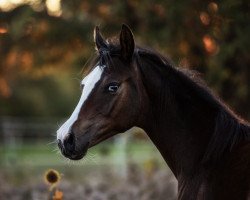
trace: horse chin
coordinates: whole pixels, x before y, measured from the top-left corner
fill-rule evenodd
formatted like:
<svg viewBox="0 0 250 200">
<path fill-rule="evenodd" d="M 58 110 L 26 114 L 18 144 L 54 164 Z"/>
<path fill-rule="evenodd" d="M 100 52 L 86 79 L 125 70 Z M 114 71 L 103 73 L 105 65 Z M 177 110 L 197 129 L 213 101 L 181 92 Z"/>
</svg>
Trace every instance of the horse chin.
<svg viewBox="0 0 250 200">
<path fill-rule="evenodd" d="M 86 144 L 88 145 L 84 145 L 84 148 L 79 148 L 81 149 L 80 151 L 76 151 L 69 154 L 67 154 L 67 152 L 62 151 L 62 153 L 65 157 L 70 159 L 71 160 L 79 160 L 83 158 L 87 153 L 88 149 L 94 146 L 111 137 L 116 134 L 118 133 L 114 131 L 111 132 L 107 132 L 99 134 L 97 134 L 91 139 L 89 140 L 91 141 Z M 89 135 L 91 135 L 90 133 Z"/>
<path fill-rule="evenodd" d="M 112 132 L 107 132 L 100 134 L 96 134 L 96 136 L 92 139 L 90 144 L 89 147 L 89 148 L 94 146 L 111 137 L 117 134 L 117 132 L 115 131 L 110 131 Z"/>
<path fill-rule="evenodd" d="M 82 159 L 86 154 L 85 152 L 84 154 L 72 155 L 68 156 L 70 155 L 63 155 L 66 157 L 70 159 L 71 160 L 75 160 L 76 161 Z"/>
<path fill-rule="evenodd" d="M 62 154 L 67 158 L 71 160 L 79 160 L 83 158 L 87 153 L 87 150 L 89 149 L 87 149 L 82 152 L 74 152 L 70 154 L 65 153 L 67 152 L 62 151 Z"/>
</svg>

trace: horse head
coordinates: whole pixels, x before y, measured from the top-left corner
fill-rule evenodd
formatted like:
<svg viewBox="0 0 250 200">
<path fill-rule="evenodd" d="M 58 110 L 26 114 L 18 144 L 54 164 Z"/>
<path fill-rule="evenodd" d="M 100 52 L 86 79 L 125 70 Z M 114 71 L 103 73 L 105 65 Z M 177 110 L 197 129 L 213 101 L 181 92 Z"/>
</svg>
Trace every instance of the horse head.
<svg viewBox="0 0 250 200">
<path fill-rule="evenodd" d="M 133 59 L 135 48 L 135 44 L 132 32 L 126 25 L 123 25 L 120 34 L 119 41 L 114 42 L 106 41 L 101 34 L 98 27 L 95 28 L 94 33 L 94 39 L 97 52 L 97 55 L 91 67 L 90 73 L 81 81 L 82 93 L 78 104 L 70 117 L 57 131 L 57 137 L 58 145 L 63 155 L 71 159 L 76 160 L 81 159 L 86 153 L 89 148 L 114 135 L 125 131 L 138 124 L 140 117 L 142 105 L 142 91 L 141 86 L 138 82 L 138 77 Z"/>
</svg>

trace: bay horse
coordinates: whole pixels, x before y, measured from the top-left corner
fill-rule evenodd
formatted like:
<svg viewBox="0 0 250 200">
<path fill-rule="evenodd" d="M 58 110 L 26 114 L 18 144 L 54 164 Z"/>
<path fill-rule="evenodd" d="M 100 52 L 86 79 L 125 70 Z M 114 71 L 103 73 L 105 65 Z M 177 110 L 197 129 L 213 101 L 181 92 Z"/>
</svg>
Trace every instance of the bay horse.
<svg viewBox="0 0 250 200">
<path fill-rule="evenodd" d="M 249 124 L 235 114 L 215 95 L 206 86 L 195 73 L 175 67 L 169 59 L 150 49 L 140 47 L 135 44 L 133 33 L 127 25 L 123 25 L 118 39 L 111 39 L 105 40 L 101 34 L 98 27 L 95 28 L 94 37 L 97 53 L 91 64 L 89 74 L 81 81 L 82 93 L 79 102 L 71 116 L 57 131 L 57 139 L 59 148 L 64 156 L 73 160 L 81 159 L 86 153 L 89 148 L 116 134 L 123 132 L 135 126 L 143 129 L 158 149 L 178 181 L 178 200 L 221 200 L 225 199 L 240 200 L 250 199 L 250 144 L 249 140 L 250 130 Z"/>
</svg>

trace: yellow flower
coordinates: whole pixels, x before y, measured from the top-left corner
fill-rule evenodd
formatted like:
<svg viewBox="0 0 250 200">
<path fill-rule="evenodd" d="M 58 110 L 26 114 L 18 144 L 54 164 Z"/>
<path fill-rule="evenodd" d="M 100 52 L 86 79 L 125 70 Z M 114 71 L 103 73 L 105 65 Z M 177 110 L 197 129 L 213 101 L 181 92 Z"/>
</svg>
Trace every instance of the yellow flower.
<svg viewBox="0 0 250 200">
<path fill-rule="evenodd" d="M 54 185 L 58 184 L 61 178 L 61 177 L 58 171 L 57 171 L 53 169 L 50 169 L 46 171 L 45 174 L 44 178 L 46 183 L 50 185 Z"/>
</svg>

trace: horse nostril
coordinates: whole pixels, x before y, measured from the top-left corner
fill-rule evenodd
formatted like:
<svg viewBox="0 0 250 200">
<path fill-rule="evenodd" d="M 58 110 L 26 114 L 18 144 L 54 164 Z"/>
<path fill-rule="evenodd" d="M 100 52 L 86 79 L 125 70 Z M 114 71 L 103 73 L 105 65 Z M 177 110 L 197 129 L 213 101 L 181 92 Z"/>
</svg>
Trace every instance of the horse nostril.
<svg viewBox="0 0 250 200">
<path fill-rule="evenodd" d="M 75 149 L 75 138 L 73 133 L 69 133 L 64 140 L 63 145 L 64 143 L 64 149 L 65 147 L 66 151 L 73 152 Z"/>
</svg>

